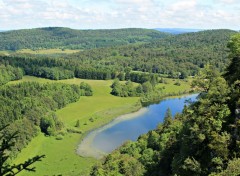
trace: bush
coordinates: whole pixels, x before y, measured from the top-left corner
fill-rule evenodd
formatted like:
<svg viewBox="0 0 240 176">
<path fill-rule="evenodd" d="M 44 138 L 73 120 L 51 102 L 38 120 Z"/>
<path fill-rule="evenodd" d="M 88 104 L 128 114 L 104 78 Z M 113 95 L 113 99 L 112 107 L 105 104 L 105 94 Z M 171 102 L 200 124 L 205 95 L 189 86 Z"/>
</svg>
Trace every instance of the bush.
<svg viewBox="0 0 240 176">
<path fill-rule="evenodd" d="M 175 84 L 174 82 L 174 85 L 179 86 L 181 86 L 181 83 L 180 82 L 176 82 Z"/>
<path fill-rule="evenodd" d="M 59 134 L 59 135 L 56 136 L 56 140 L 62 140 L 64 137 L 63 136 Z"/>
<path fill-rule="evenodd" d="M 82 131 L 77 129 L 72 128 L 69 128 L 68 127 L 67 132 L 71 133 L 75 133 L 82 134 Z"/>
</svg>

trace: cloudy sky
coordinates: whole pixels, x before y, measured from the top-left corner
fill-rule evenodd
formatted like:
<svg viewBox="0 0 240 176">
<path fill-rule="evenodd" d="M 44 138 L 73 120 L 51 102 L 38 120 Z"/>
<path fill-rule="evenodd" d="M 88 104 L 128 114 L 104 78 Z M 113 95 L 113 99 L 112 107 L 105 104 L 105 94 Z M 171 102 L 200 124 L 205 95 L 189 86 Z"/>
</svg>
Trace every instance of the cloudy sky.
<svg viewBox="0 0 240 176">
<path fill-rule="evenodd" d="M 30 28 L 54 26 L 61 26 L 79 29 L 92 29 L 115 28 L 142 27 L 140 28 L 189 28 L 206 29 L 227 28 L 240 30 L 240 0 L 0 0 L 0 30 L 15 29 Z"/>
</svg>

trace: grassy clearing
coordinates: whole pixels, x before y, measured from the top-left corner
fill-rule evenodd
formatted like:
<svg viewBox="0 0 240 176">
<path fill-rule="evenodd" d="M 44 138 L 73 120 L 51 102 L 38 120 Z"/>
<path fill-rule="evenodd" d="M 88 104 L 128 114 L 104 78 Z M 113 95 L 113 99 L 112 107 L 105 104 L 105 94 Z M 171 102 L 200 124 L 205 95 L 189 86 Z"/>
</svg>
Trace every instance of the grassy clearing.
<svg viewBox="0 0 240 176">
<path fill-rule="evenodd" d="M 63 49 L 65 50 L 59 49 L 43 49 L 35 50 L 27 49 L 24 49 L 16 51 L 16 53 L 22 53 L 37 54 L 70 54 L 75 53 L 80 51 L 81 50 L 77 50 Z"/>
<path fill-rule="evenodd" d="M 87 132 L 101 126 L 109 122 L 114 118 L 120 115 L 135 111 L 140 108 L 139 98 L 135 97 L 129 98 L 123 98 L 110 95 L 112 80 L 105 81 L 103 80 L 93 80 L 73 79 L 56 81 L 28 76 L 24 76 L 22 80 L 10 82 L 13 84 L 26 81 L 36 81 L 42 83 L 60 82 L 70 84 L 79 84 L 83 81 L 91 85 L 94 93 L 92 97 L 81 97 L 78 102 L 70 104 L 64 108 L 56 112 L 58 116 L 64 123 L 66 128 L 75 128 L 76 121 L 79 120 L 80 124 L 79 130 L 83 132 L 82 134 L 65 133 L 63 140 L 56 140 L 55 137 L 46 137 L 42 134 L 33 139 L 30 143 L 19 155 L 15 162 L 18 163 L 38 154 L 45 154 L 46 158 L 41 162 L 39 162 L 34 165 L 37 169 L 36 173 L 23 172 L 21 175 L 25 176 L 30 175 L 82 175 L 88 175 L 91 167 L 98 162 L 96 159 L 90 158 L 84 158 L 76 155 L 75 151 L 81 140 Z M 188 89 L 190 88 L 189 82 L 180 81 L 181 86 L 174 85 L 175 81 L 171 79 L 167 79 L 167 84 L 158 84 L 157 87 L 165 87 L 164 91 L 169 92 L 176 92 Z"/>
<path fill-rule="evenodd" d="M 59 49 L 42 49 L 36 50 L 26 49 L 22 49 L 20 50 L 14 51 L 10 51 L 4 50 L 6 51 L 0 51 L 0 55 L 8 55 L 16 53 L 20 53 L 35 54 L 47 54 L 45 55 L 50 54 L 70 54 L 75 53 L 80 51 L 82 50 L 78 50 L 64 49 L 65 50 Z"/>
<path fill-rule="evenodd" d="M 44 154 L 47 156 L 43 162 L 36 163 L 37 171 L 36 173 L 31 173 L 23 172 L 22 175 L 55 175 L 59 174 L 68 175 L 88 175 L 91 166 L 97 162 L 97 160 L 90 158 L 84 158 L 76 155 L 75 151 L 81 139 L 86 132 L 105 124 L 121 114 L 128 113 L 138 109 L 141 106 L 138 104 L 139 98 L 122 98 L 113 96 L 110 94 L 112 81 L 94 80 L 88 80 L 74 79 L 57 81 L 53 81 L 45 79 L 28 76 L 24 76 L 23 80 L 11 82 L 11 84 L 26 81 L 37 81 L 41 83 L 52 82 L 62 82 L 72 84 L 79 84 L 83 81 L 86 82 L 92 86 L 94 93 L 93 97 L 81 97 L 79 101 L 71 104 L 57 112 L 58 117 L 63 121 L 66 127 L 74 127 L 77 120 L 80 120 L 80 129 L 84 134 L 74 134 L 66 133 L 63 140 L 56 140 L 55 137 L 46 137 L 41 134 L 31 141 L 29 145 L 21 152 L 15 162 L 17 163 L 22 161 L 37 154 Z"/>
<path fill-rule="evenodd" d="M 0 55 L 7 56 L 11 53 L 7 51 L 0 51 Z"/>
<path fill-rule="evenodd" d="M 163 88 L 163 92 L 168 93 L 177 93 L 185 90 L 187 91 L 191 90 L 191 85 L 192 79 L 181 80 L 175 79 L 165 78 L 163 79 L 167 82 L 165 83 L 160 83 L 155 87 L 159 88 Z M 180 86 L 178 85 L 173 85 L 177 82 L 181 83 L 180 84 Z"/>
</svg>

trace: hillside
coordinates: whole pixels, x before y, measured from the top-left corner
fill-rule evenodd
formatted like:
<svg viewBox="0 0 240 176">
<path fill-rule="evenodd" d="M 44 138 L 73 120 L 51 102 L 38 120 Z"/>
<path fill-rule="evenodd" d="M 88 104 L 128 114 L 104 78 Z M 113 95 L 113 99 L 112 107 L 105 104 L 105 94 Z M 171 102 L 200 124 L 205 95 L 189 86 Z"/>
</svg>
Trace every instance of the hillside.
<svg viewBox="0 0 240 176">
<path fill-rule="evenodd" d="M 66 56 L 68 58 L 75 58 L 83 63 L 92 63 L 92 65 L 100 65 L 110 67 L 114 67 L 123 70 L 127 67 L 129 67 L 133 70 L 138 71 L 158 73 L 172 77 L 178 77 L 179 73 L 184 76 L 189 75 L 195 75 L 198 71 L 201 68 L 208 63 L 210 63 L 222 72 L 228 61 L 228 54 L 227 43 L 232 35 L 236 33 L 235 31 L 227 30 L 210 30 L 195 33 L 191 33 L 178 35 L 156 40 L 152 42 L 140 45 L 133 45 L 123 46 L 85 51 Z"/>
<path fill-rule="evenodd" d="M 10 57 L 0 57 L 0 62 L 7 63 L 15 67 L 20 67 L 24 69 L 25 74 L 52 79 L 65 79 L 74 77 L 86 79 L 113 79 L 117 77 L 123 80 L 128 79 L 129 73 L 133 71 L 155 73 L 167 77 L 184 79 L 188 76 L 193 76 L 202 68 L 209 63 L 220 71 L 223 71 L 228 63 L 228 53 L 227 44 L 231 35 L 236 33 L 235 31 L 227 30 L 212 30 L 206 31 L 178 35 L 156 40 L 153 42 L 142 44 L 134 44 L 130 45 L 86 50 L 77 53 L 59 56 L 60 55 L 41 55 L 17 54 Z"/>
<path fill-rule="evenodd" d="M 0 32 L 0 39 L 1 43 L 0 46 L 0 50 L 13 50 L 13 51 L 21 49 L 40 49 L 44 48 L 47 49 L 51 48 L 74 49 L 86 49 L 103 47 L 112 46 L 124 45 L 132 43 L 143 42 L 148 42 L 152 40 L 166 37 L 170 35 L 170 34 L 159 32 L 155 30 L 131 28 L 127 29 L 120 29 L 98 30 L 77 30 L 68 28 L 56 27 L 50 27 L 46 28 L 26 29 L 20 30 L 16 30 L 4 32 Z"/>
<path fill-rule="evenodd" d="M 190 176 L 194 175 L 199 176 L 236 176 L 240 175 L 239 162 L 240 164 L 240 149 L 239 151 L 240 136 L 239 129 L 240 125 L 239 114 L 240 106 L 239 81 L 240 77 L 239 73 L 240 55 L 239 51 L 240 43 L 240 34 L 234 36 L 229 44 L 232 60 L 226 71 L 224 78 L 212 67 L 208 65 L 199 73 L 194 82 L 193 86 L 201 91 L 198 97 L 198 101 L 194 103 L 192 101 L 189 106 L 184 108 L 182 114 L 177 114 L 173 120 L 169 109 L 165 116 L 164 123 L 159 125 L 155 130 L 150 131 L 146 134 L 140 136 L 136 142 L 127 142 L 122 146 L 111 154 L 107 156 L 103 163 L 94 167 L 91 176 L 104 175 L 125 175 L 138 176 L 142 175 L 147 176 L 160 175 L 169 176 L 173 175 L 186 176 Z"/>
</svg>

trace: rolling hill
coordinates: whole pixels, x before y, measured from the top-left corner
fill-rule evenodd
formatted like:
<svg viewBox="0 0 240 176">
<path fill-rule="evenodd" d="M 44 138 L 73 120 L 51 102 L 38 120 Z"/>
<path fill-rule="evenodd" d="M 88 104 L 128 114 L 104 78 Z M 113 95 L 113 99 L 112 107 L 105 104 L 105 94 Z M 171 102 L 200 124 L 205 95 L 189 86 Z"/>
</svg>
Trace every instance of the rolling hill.
<svg viewBox="0 0 240 176">
<path fill-rule="evenodd" d="M 218 69 L 222 71 L 228 62 L 228 53 L 227 44 L 231 36 L 237 32 L 230 30 L 208 30 L 194 33 L 189 33 L 171 36 L 166 38 L 159 39 L 151 42 L 139 45 L 133 45 L 113 47 L 112 48 L 96 49 L 81 52 L 66 56 L 68 58 L 75 58 L 85 63 L 92 63 L 110 66 L 112 67 L 123 68 L 129 67 L 136 71 L 150 72 L 164 74 L 174 78 L 180 72 L 189 75 L 195 75 L 198 71 L 198 69 L 209 63 L 213 65 Z"/>
<path fill-rule="evenodd" d="M 26 29 L 9 31 L 0 33 L 0 39 L 1 43 L 0 46 L 0 50 L 13 50 L 13 51 L 21 49 L 48 49 L 52 48 L 73 49 L 85 49 L 105 47 L 112 46 L 124 45 L 132 43 L 143 42 L 149 42 L 155 39 L 163 38 L 169 36 L 170 34 L 165 33 L 154 30 L 148 29 L 139 29 L 135 28 L 123 29 L 94 30 L 77 30 L 68 28 L 56 27 L 48 27 L 46 28 Z"/>
</svg>

